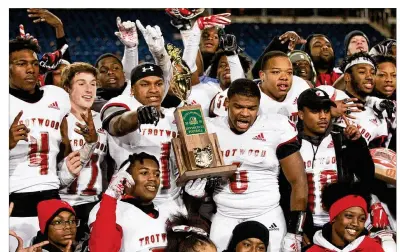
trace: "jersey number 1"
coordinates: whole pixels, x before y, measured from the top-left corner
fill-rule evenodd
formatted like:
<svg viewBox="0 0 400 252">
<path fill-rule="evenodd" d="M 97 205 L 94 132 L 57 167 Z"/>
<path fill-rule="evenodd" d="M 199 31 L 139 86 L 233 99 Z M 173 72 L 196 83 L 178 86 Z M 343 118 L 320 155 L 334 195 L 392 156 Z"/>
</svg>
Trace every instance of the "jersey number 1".
<svg viewBox="0 0 400 252">
<path fill-rule="evenodd" d="M 40 139 L 37 139 L 31 136 L 30 135 L 29 150 L 28 156 L 29 162 L 29 166 L 34 167 L 40 166 L 40 174 L 43 175 L 47 175 L 48 173 L 48 169 L 49 163 L 48 165 L 49 143 L 49 139 L 48 132 L 41 132 L 40 135 Z"/>
</svg>

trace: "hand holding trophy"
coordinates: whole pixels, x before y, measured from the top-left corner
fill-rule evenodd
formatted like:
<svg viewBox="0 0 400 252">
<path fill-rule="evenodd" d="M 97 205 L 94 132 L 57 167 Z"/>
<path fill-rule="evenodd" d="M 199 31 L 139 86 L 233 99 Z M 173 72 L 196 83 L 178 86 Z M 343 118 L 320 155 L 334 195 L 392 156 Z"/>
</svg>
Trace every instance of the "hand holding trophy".
<svg viewBox="0 0 400 252">
<path fill-rule="evenodd" d="M 183 107 L 177 108 L 174 114 L 177 125 L 178 133 L 178 138 L 172 139 L 172 143 L 176 159 L 179 172 L 179 176 L 176 182 L 178 186 L 184 185 L 186 181 L 198 178 L 225 177 L 229 177 L 234 174 L 237 168 L 235 165 L 225 165 L 223 159 L 216 134 L 208 134 L 201 106 L 197 105 L 188 106 L 187 101 L 191 88 L 191 73 L 189 67 L 185 64 L 180 55 L 181 50 L 168 43 L 167 48 L 168 53 L 171 58 L 173 71 L 173 76 L 170 84 L 172 92 L 184 103 Z"/>
</svg>

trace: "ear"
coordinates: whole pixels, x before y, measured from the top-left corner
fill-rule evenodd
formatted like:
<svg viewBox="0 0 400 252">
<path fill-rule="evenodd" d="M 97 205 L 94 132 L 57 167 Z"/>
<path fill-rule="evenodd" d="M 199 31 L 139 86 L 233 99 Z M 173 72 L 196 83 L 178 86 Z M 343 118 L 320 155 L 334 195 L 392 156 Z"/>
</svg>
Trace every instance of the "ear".
<svg viewBox="0 0 400 252">
<path fill-rule="evenodd" d="M 298 114 L 299 118 L 302 120 L 304 120 L 304 112 L 300 110 L 299 109 Z"/>
<path fill-rule="evenodd" d="M 345 73 L 344 76 L 344 81 L 346 82 L 350 82 L 351 80 L 351 75 L 349 73 Z"/>
<path fill-rule="evenodd" d="M 265 74 L 261 69 L 259 72 L 259 76 L 261 80 L 261 82 L 264 82 Z"/>
</svg>

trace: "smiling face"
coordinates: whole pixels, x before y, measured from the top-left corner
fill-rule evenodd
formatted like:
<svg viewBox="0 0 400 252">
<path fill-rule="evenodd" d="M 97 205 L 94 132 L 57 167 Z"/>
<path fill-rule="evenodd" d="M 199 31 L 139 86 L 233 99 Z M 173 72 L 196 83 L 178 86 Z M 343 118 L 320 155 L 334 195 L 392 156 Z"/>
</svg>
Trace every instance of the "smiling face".
<svg viewBox="0 0 400 252">
<path fill-rule="evenodd" d="M 135 161 L 131 166 L 131 173 L 132 177 L 135 182 L 135 184 L 130 190 L 129 194 L 135 197 L 140 198 L 142 202 L 146 203 L 150 203 L 155 197 L 158 191 L 160 183 L 160 172 L 159 168 L 157 164 L 154 160 L 148 159 L 143 159 L 143 165 L 139 161 Z"/>
<path fill-rule="evenodd" d="M 99 85 L 103 88 L 121 88 L 123 87 L 125 82 L 125 78 L 122 65 L 121 64 L 118 60 L 113 57 L 106 57 L 99 61 L 98 65 L 99 73 L 100 71 L 99 78 Z"/>
<path fill-rule="evenodd" d="M 217 28 L 213 27 L 212 28 L 208 28 L 203 30 L 201 37 L 200 44 L 200 51 L 203 53 L 215 53 L 218 47 L 219 41 L 218 31 Z"/>
<path fill-rule="evenodd" d="M 48 227 L 48 238 L 49 242 L 58 247 L 65 247 L 68 243 L 70 240 L 75 241 L 75 238 L 77 230 L 76 224 L 74 225 L 66 224 L 63 222 L 68 221 L 72 221 L 76 220 L 76 218 L 74 214 L 68 211 L 62 211 L 56 216 Z M 60 222 L 65 224 L 64 225 L 60 224 Z"/>
<path fill-rule="evenodd" d="M 71 103 L 71 107 L 79 107 L 83 110 L 87 110 L 90 109 L 94 101 L 96 94 L 96 78 L 90 73 L 84 72 L 76 73 L 71 82 L 71 88 L 69 91 Z"/>
<path fill-rule="evenodd" d="M 260 72 L 260 77 L 262 81 L 261 86 L 261 90 L 267 95 L 273 99 L 280 102 L 284 100 L 291 87 L 293 79 L 293 71 L 292 64 L 288 57 L 277 56 L 268 60 L 266 67 L 267 68 Z"/>
<path fill-rule="evenodd" d="M 240 133 L 246 132 L 254 122 L 256 120 L 260 101 L 258 97 L 251 97 L 235 94 L 227 101 L 228 105 L 228 110 L 229 124 L 231 128 Z"/>
<path fill-rule="evenodd" d="M 362 52 L 368 52 L 369 50 L 367 41 L 364 36 L 358 35 L 354 36 L 353 36 L 350 41 L 347 50 L 347 55 L 352 55 L 358 52 L 364 51 Z"/>
<path fill-rule="evenodd" d="M 229 87 L 229 86 L 231 83 L 231 78 L 230 69 L 228 61 L 227 56 L 224 55 L 223 57 L 222 55 L 218 63 L 217 75 L 217 79 L 219 80 L 220 85 L 222 88 L 224 90 Z"/>
<path fill-rule="evenodd" d="M 363 63 L 362 64 L 358 64 L 351 67 L 350 72 L 351 70 L 351 74 L 346 73 L 344 77 L 346 81 L 350 82 L 350 86 L 351 93 L 353 93 L 362 98 L 365 97 L 373 91 L 374 85 L 374 84 L 373 80 L 375 76 L 375 68 L 369 64 Z"/>
<path fill-rule="evenodd" d="M 360 207 L 352 207 L 343 211 L 333 220 L 332 227 L 332 241 L 334 245 L 342 247 L 355 240 L 360 234 L 363 230 L 365 226 L 366 216 L 362 208 Z"/>
<path fill-rule="evenodd" d="M 37 56 L 35 52 L 31 50 L 25 49 L 11 53 L 10 58 L 9 67 L 10 65 L 9 73 L 9 77 L 10 87 L 16 89 L 23 90 L 33 95 L 35 88 L 38 82 L 39 72 L 39 64 Z"/>
<path fill-rule="evenodd" d="M 310 63 L 306 60 L 299 60 L 293 63 L 293 67 L 295 74 L 305 80 L 307 80 L 311 81 L 312 73 L 311 67 Z"/>
<path fill-rule="evenodd" d="M 386 97 L 390 97 L 396 89 L 396 67 L 393 63 L 389 62 L 384 62 L 377 65 L 377 72 L 374 80 L 375 84 L 375 89 L 380 93 L 386 96 Z"/>
</svg>

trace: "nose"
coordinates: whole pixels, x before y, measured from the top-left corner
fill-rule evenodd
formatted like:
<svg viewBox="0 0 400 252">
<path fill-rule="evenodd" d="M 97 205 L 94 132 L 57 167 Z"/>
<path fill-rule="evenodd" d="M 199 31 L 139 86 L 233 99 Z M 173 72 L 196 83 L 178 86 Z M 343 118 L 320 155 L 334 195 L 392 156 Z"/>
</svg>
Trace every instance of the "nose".
<svg viewBox="0 0 400 252">
<path fill-rule="evenodd" d="M 321 110 L 319 114 L 319 115 L 321 119 L 325 119 L 327 117 L 327 113 L 323 110 Z"/>
<path fill-rule="evenodd" d="M 243 108 L 242 110 L 241 108 L 240 114 L 241 116 L 246 117 L 250 116 L 250 112 L 248 108 Z"/>
<path fill-rule="evenodd" d="M 287 72 L 283 71 L 282 71 L 279 77 L 280 80 L 288 80 L 288 76 L 289 76 Z"/>
<path fill-rule="evenodd" d="M 35 71 L 34 65 L 30 63 L 27 64 L 26 72 L 29 73 L 34 73 Z"/>
<path fill-rule="evenodd" d="M 152 93 L 158 93 L 159 91 L 159 87 L 155 84 L 154 84 L 150 85 L 150 87 L 149 92 Z"/>
</svg>

